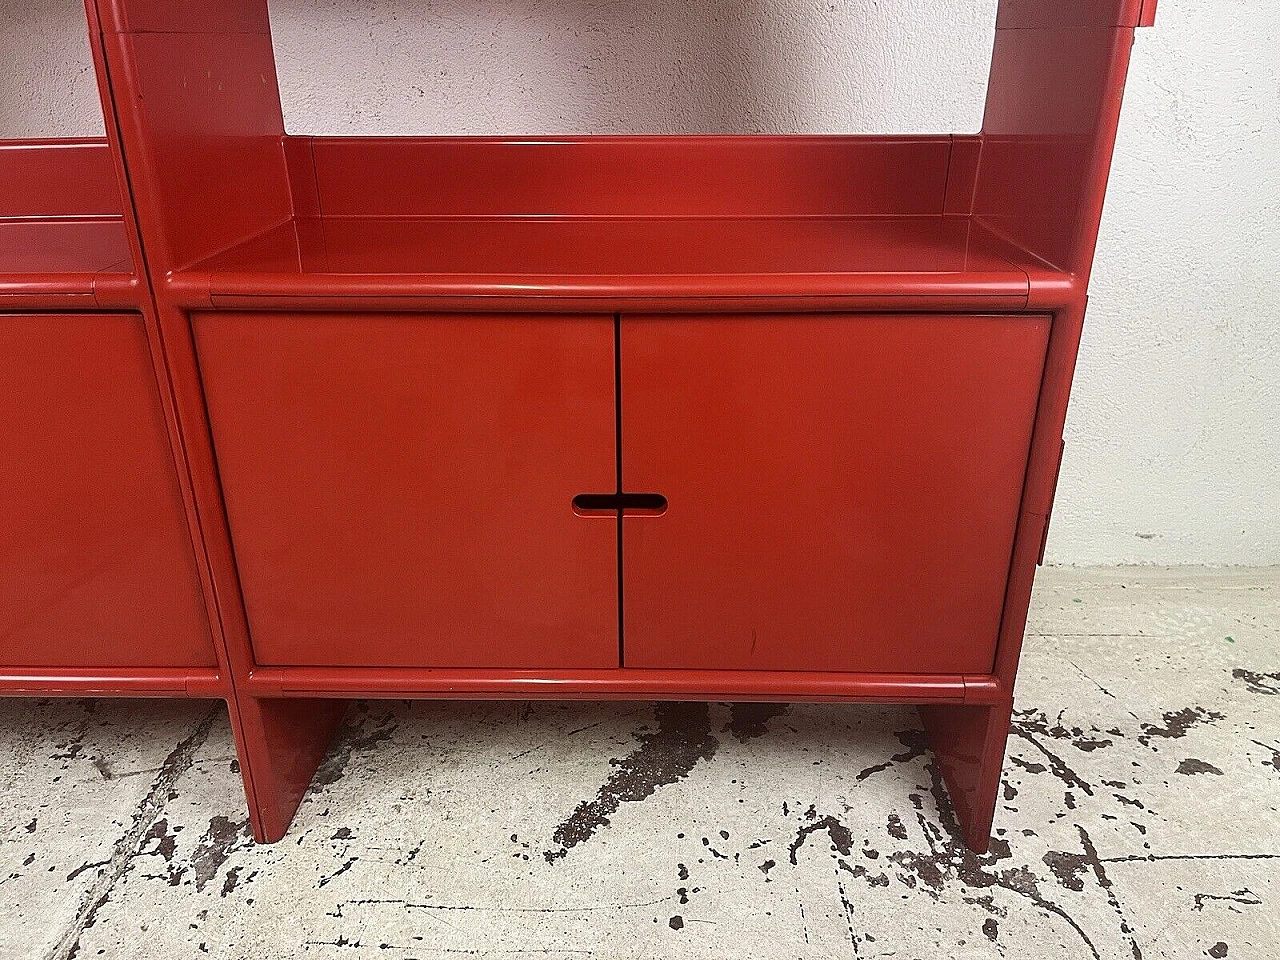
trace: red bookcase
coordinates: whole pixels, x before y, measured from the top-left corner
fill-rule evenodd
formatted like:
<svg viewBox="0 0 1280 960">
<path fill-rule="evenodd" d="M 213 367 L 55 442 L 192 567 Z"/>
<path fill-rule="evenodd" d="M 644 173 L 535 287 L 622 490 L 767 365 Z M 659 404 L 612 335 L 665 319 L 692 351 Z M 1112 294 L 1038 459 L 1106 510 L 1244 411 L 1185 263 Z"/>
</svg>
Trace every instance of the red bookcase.
<svg viewBox="0 0 1280 960">
<path fill-rule="evenodd" d="M 138 342 L 94 350 L 94 365 L 148 373 L 157 357 L 161 394 L 119 405 L 135 435 L 110 449 L 122 470 L 152 457 L 168 493 L 123 523 L 195 534 L 197 568 L 135 562 L 129 571 L 176 604 L 159 640 L 114 648 L 118 660 L 198 661 L 212 684 L 225 675 L 255 835 L 281 837 L 350 697 L 579 698 L 889 701 L 918 704 L 969 844 L 987 847 L 1031 586 L 1047 532 L 1091 264 L 1134 30 L 1153 21 L 1155 0 L 1001 0 L 984 125 L 979 135 L 470 138 L 329 138 L 285 134 L 265 0 L 88 0 L 88 10 L 113 155 L 126 187 L 128 217 L 72 217 L 86 259 L 114 237 L 124 264 L 57 261 L 65 282 L 135 312 Z M 98 635 L 42 617 L 31 622 L 76 669 L 97 665 Z M 108 635 L 144 616 L 123 586 L 118 596 L 89 593 Z M 41 513 L 30 537 L 85 539 Z M 37 336 L 25 369 L 64 342 L 28 321 Z M 35 296 L 0 274 L 0 295 Z M 8 205 L 35 202 L 25 188 Z"/>
</svg>

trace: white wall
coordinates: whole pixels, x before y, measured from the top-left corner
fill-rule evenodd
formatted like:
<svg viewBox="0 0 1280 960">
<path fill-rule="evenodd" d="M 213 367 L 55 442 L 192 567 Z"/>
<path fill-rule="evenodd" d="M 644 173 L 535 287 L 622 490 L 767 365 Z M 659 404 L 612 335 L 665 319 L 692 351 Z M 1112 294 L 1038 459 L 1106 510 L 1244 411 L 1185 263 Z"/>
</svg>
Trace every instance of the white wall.
<svg viewBox="0 0 1280 960">
<path fill-rule="evenodd" d="M 103 124 L 81 0 L 0 0 L 0 137 L 103 136 Z"/>
<path fill-rule="evenodd" d="M 924 130 L 979 129 L 997 0 L 940 0 L 948 16 L 931 21 L 920 15 L 938 0 L 575 0 L 272 0 L 271 10 L 286 112 L 291 133 L 380 134 L 803 132 L 918 132 Z"/>
<path fill-rule="evenodd" d="M 1158 28 L 1139 33 L 1068 429 L 1068 449 L 1050 545 L 1050 560 L 1069 563 L 1280 563 L 1280 44 L 1280 7 L 1270 0 L 1160 0 Z M 554 0 L 274 0 L 272 13 L 288 127 L 296 133 L 771 132 L 891 132 L 973 130 L 980 124 L 995 0 Z M 0 0 L 0 135 L 66 135 L 100 130 L 76 0 Z"/>
</svg>

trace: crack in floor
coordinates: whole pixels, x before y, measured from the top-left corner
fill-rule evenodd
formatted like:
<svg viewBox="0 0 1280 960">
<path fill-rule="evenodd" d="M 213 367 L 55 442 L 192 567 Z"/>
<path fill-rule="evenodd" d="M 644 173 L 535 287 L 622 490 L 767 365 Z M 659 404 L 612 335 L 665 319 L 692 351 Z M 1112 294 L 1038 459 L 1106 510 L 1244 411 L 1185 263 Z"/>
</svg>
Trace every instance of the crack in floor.
<svg viewBox="0 0 1280 960">
<path fill-rule="evenodd" d="M 147 793 L 136 807 L 127 830 L 114 844 L 110 857 L 102 863 L 98 878 L 82 896 L 74 919 L 45 957 L 45 960 L 74 960 L 80 949 L 80 941 L 85 931 L 94 925 L 99 910 L 109 901 L 112 888 L 128 870 L 133 860 L 140 852 L 171 796 L 175 784 L 193 765 L 196 753 L 206 742 L 214 726 L 223 714 L 224 706 L 220 701 L 184 740 L 178 743 L 166 758 Z"/>
</svg>

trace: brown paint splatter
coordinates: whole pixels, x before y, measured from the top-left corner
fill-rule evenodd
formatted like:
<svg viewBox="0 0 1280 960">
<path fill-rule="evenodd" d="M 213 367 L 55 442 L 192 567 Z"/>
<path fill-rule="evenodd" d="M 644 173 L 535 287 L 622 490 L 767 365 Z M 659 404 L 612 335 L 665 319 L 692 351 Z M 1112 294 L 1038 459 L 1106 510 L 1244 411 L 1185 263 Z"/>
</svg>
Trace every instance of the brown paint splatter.
<svg viewBox="0 0 1280 960">
<path fill-rule="evenodd" d="M 1263 674 L 1236 667 L 1232 672 L 1233 678 L 1243 681 L 1246 685 L 1246 689 L 1253 693 L 1265 695 L 1280 695 L 1280 673 Z"/>
<path fill-rule="evenodd" d="M 655 705 L 656 730 L 639 736 L 639 746 L 624 758 L 611 761 L 615 768 L 593 799 L 582 801 L 568 818 L 557 826 L 552 838 L 559 848 L 545 851 L 544 856 L 549 863 L 565 857 L 569 850 L 593 836 L 599 828 L 610 823 L 610 818 L 624 802 L 639 802 L 651 796 L 661 787 L 683 780 L 699 762 L 713 758 L 719 743 L 711 732 L 709 708 L 706 703 L 664 703 Z"/>
<path fill-rule="evenodd" d="M 744 703 L 730 703 L 730 720 L 726 730 L 741 742 L 746 742 L 764 735 L 768 732 L 768 724 L 770 720 L 783 715 L 788 711 L 790 705 L 783 703 Z"/>
<path fill-rule="evenodd" d="M 1195 758 L 1188 758 L 1181 761 L 1175 772 L 1179 774 L 1187 775 L 1210 774 L 1222 776 L 1224 772 L 1208 762 Z"/>
</svg>

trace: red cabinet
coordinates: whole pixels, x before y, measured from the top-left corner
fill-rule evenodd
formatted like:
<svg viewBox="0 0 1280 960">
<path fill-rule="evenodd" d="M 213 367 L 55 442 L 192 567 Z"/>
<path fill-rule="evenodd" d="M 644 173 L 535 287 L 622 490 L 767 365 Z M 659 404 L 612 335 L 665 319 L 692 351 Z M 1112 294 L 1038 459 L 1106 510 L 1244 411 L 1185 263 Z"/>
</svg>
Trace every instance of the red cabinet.
<svg viewBox="0 0 1280 960">
<path fill-rule="evenodd" d="M 266 0 L 91 0 L 86 5 L 113 166 L 127 188 L 124 210 L 66 193 L 66 161 L 50 177 L 0 176 L 0 299 L 8 309 L 141 312 L 167 420 L 144 389 L 146 345 L 136 321 L 45 316 L 11 323 L 0 391 L 15 469 L 0 478 L 2 502 L 28 504 L 33 521 L 1 532 L 7 661 L 42 656 L 88 665 L 104 645 L 123 663 L 210 662 L 180 529 L 185 506 L 217 652 L 218 675 L 63 677 L 43 671 L 21 690 L 105 689 L 227 694 L 256 837 L 281 837 L 348 699 L 359 696 L 876 700 L 916 703 L 969 844 L 987 849 L 1036 559 L 1044 542 L 1129 51 L 1156 0 L 1001 0 L 982 130 L 974 135 L 333 138 L 289 135 L 284 128 Z M 165 463 L 164 425 L 185 486 L 180 501 Z M 60 324 L 84 330 L 81 354 L 48 331 Z M 84 257 L 66 258 L 65 230 L 79 235 Z M 42 144 L 10 153 L 22 170 Z M 157 614 L 136 630 L 137 608 Z"/>
<path fill-rule="evenodd" d="M 101 668 L 204 667 L 215 663 L 179 488 L 141 316 L 134 314 L 0 314 L 0 503 L 4 503 L 4 521 L 0 525 L 0 663 L 7 667 Z"/>
<path fill-rule="evenodd" d="M 196 340 L 256 661 L 268 665 L 442 667 L 618 667 L 620 615 L 625 667 L 671 669 L 911 672 L 926 661 L 939 673 L 990 673 L 1050 326 L 1048 316 L 842 315 L 622 317 L 618 343 L 612 318 L 204 313 L 195 317 Z M 614 346 L 620 355 L 621 419 L 616 420 Z M 619 609 L 617 564 L 621 563 L 625 598 Z M 624 517 L 622 543 L 617 540 L 619 501 Z"/>
<path fill-rule="evenodd" d="M 558 317 L 206 313 L 193 318 L 197 349 L 255 659 L 261 664 L 493 667 L 617 667 L 617 521 L 576 515 L 572 501 L 578 494 L 616 492 L 613 317 Z"/>
<path fill-rule="evenodd" d="M 624 317 L 620 327 L 623 489 L 660 493 L 669 502 L 664 515 L 627 517 L 623 535 L 625 665 L 632 667 L 836 671 L 911 672 L 924 663 L 941 673 L 991 672 L 1050 324 L 1047 316 L 809 315 Z"/>
</svg>

